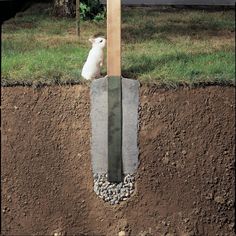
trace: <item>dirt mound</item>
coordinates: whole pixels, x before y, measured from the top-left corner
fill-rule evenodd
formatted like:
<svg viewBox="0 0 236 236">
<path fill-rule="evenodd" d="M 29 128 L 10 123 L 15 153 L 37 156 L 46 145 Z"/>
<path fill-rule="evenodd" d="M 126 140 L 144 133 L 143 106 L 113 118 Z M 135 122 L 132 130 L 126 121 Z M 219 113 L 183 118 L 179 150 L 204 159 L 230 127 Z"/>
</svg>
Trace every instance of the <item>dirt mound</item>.
<svg viewBox="0 0 236 236">
<path fill-rule="evenodd" d="M 89 115 L 90 109 L 89 88 L 85 86 L 59 86 L 35 89 L 27 87 L 2 87 L 2 173 L 1 177 L 2 185 L 2 235 L 52 235 L 57 232 L 68 235 L 117 235 L 119 231 L 124 230 L 131 235 L 183 235 L 206 235 L 219 236 L 234 235 L 234 156 L 235 150 L 234 121 L 234 88 L 213 86 L 204 88 L 170 90 L 158 89 L 151 87 L 142 86 L 140 93 L 141 104 L 139 141 L 140 153 L 140 165 L 137 172 L 136 193 L 131 199 L 117 206 L 112 206 L 100 200 L 93 191 L 93 184 L 90 159 L 90 130 Z"/>
</svg>

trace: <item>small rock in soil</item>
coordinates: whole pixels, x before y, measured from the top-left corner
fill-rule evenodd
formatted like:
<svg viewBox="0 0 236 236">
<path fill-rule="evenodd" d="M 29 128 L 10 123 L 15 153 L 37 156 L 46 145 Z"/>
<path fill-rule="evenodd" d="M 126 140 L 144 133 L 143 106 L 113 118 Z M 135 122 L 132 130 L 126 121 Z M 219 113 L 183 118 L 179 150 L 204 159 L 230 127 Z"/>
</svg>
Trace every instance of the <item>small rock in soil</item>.
<svg viewBox="0 0 236 236">
<path fill-rule="evenodd" d="M 170 163 L 169 162 L 169 159 L 166 155 L 163 159 L 163 163 L 166 164 Z"/>
<path fill-rule="evenodd" d="M 120 231 L 118 234 L 118 236 L 126 236 L 126 235 L 125 231 Z"/>
<path fill-rule="evenodd" d="M 183 155 L 186 155 L 187 153 L 186 149 L 185 151 L 184 149 L 182 152 Z"/>
<path fill-rule="evenodd" d="M 221 196 L 216 196 L 214 200 L 218 203 L 223 204 L 225 203 L 225 199 Z"/>
</svg>

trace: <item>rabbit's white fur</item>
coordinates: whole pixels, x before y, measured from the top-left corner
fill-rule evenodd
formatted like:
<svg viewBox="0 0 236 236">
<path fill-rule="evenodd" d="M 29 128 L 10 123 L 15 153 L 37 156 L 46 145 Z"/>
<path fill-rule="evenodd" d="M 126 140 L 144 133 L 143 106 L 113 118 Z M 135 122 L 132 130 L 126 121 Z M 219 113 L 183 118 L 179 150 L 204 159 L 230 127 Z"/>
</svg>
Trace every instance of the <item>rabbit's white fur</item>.
<svg viewBox="0 0 236 236">
<path fill-rule="evenodd" d="M 89 40 L 92 44 L 92 48 L 90 51 L 86 61 L 83 67 L 81 75 L 83 75 L 81 76 L 87 80 L 89 80 L 94 79 L 100 77 L 100 67 L 103 66 L 103 48 L 105 47 L 106 43 L 106 39 L 102 37 L 98 37 L 96 38 L 90 38 Z"/>
</svg>

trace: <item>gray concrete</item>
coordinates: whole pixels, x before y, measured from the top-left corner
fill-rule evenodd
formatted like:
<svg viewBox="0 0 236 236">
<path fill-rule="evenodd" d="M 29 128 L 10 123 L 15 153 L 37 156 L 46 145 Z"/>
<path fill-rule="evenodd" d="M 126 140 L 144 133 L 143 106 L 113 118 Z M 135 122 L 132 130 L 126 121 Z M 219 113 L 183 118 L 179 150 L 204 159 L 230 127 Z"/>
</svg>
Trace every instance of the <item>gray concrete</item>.
<svg viewBox="0 0 236 236">
<path fill-rule="evenodd" d="M 108 168 L 108 98 L 107 100 L 108 95 L 107 90 L 108 92 L 108 83 L 107 78 L 103 78 L 95 80 L 91 83 L 90 95 L 91 103 L 91 113 L 90 113 L 92 133 L 91 142 L 91 153 L 93 173 L 97 173 L 99 174 L 106 173 Z"/>
<path fill-rule="evenodd" d="M 91 114 L 90 114 L 92 130 L 91 145 L 91 153 L 93 174 L 94 173 L 100 174 L 107 173 L 108 167 L 108 89 L 108 83 L 107 78 L 103 78 L 95 80 L 91 83 L 90 95 L 91 103 Z M 122 78 L 122 104 L 123 102 L 122 110 L 123 115 L 122 117 L 123 121 L 122 148 L 123 170 L 124 174 L 132 174 L 136 171 L 138 164 L 138 145 L 137 141 L 138 129 L 138 117 L 139 95 L 139 82 L 135 80 L 127 79 Z"/>
<path fill-rule="evenodd" d="M 235 2 L 235 0 L 122 0 L 122 4 L 125 5 L 217 5 L 230 6 L 234 6 Z M 102 2 L 100 3 L 106 4 L 106 0 L 99 0 Z"/>
<path fill-rule="evenodd" d="M 132 173 L 137 169 L 138 163 L 138 143 L 137 139 L 138 129 L 138 117 L 139 95 L 139 81 L 131 79 L 126 79 L 122 78 L 122 104 L 123 122 L 122 131 L 123 129 L 122 138 L 122 145 L 123 167 L 123 171 L 125 174 Z"/>
</svg>

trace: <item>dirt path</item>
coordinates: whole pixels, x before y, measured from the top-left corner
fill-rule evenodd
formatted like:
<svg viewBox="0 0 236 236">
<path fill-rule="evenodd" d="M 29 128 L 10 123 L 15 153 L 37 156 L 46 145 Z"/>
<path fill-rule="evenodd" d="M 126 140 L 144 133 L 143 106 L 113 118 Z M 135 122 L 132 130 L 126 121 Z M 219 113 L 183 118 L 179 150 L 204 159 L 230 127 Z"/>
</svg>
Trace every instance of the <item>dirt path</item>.
<svg viewBox="0 0 236 236">
<path fill-rule="evenodd" d="M 89 152 L 90 148 L 89 99 L 89 88 L 84 86 L 61 86 L 36 89 L 25 87 L 8 87 L 2 88 L 2 157 L 1 161 L 2 201 L 2 235 L 53 235 L 56 231 L 68 235 L 117 235 L 120 230 L 124 230 L 131 235 L 150 235 L 187 236 L 200 235 L 221 236 L 234 235 L 234 163 L 235 144 L 234 127 L 235 122 L 234 113 L 234 88 L 213 86 L 204 88 L 167 90 L 141 86 L 141 101 L 139 142 L 140 150 L 140 165 L 137 173 L 136 194 L 130 200 L 115 207 L 101 201 L 94 194 Z"/>
</svg>

